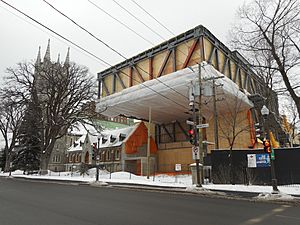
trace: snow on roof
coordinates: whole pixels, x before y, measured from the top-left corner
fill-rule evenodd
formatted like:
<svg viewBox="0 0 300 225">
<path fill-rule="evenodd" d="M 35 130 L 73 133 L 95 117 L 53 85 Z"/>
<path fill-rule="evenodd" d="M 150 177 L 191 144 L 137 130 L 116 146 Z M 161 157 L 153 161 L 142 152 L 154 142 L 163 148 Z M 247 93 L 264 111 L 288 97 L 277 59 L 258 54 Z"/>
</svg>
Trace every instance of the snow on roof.
<svg viewBox="0 0 300 225">
<path fill-rule="evenodd" d="M 69 147 L 67 151 L 71 152 L 72 151 L 80 151 L 84 150 L 82 149 L 82 145 L 85 141 L 86 135 L 87 134 L 82 135 L 79 139 L 75 141 L 73 145 L 70 147 Z"/>
<path fill-rule="evenodd" d="M 134 130 L 135 126 L 131 126 L 129 127 L 119 129 L 111 130 L 106 130 L 102 132 L 101 133 L 102 138 L 100 140 L 100 148 L 112 147 L 121 146 L 126 137 L 128 137 L 133 130 Z"/>
<path fill-rule="evenodd" d="M 130 126 L 132 127 L 128 127 L 119 129 L 109 130 L 105 130 L 101 132 L 96 134 L 95 132 L 94 134 L 88 133 L 84 134 L 77 140 L 74 143 L 68 150 L 69 152 L 74 151 L 82 151 L 83 149 L 81 144 L 80 146 L 80 143 L 84 143 L 87 137 L 92 145 L 94 143 L 98 144 L 98 139 L 99 137 L 100 144 L 100 148 L 113 147 L 121 146 L 126 137 L 128 137 L 133 130 L 134 130 L 135 126 Z"/>
</svg>

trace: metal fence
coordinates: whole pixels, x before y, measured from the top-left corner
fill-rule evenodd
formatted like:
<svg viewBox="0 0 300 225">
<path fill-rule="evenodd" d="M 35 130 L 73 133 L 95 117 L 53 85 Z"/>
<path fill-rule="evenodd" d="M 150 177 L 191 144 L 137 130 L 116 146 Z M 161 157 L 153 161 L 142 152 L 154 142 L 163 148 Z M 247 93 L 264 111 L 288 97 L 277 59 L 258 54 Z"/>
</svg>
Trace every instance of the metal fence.
<svg viewBox="0 0 300 225">
<path fill-rule="evenodd" d="M 258 168 L 248 168 L 247 158 L 247 154 L 258 154 L 265 153 L 261 150 L 236 150 L 232 151 L 232 159 L 230 159 L 230 152 L 226 150 L 220 151 L 213 151 L 211 155 L 211 160 L 213 180 L 214 183 L 225 183 L 248 184 L 257 184 L 261 185 L 266 184 L 271 184 L 271 174 L 270 167 Z M 278 183 L 280 185 L 300 184 L 300 151 L 299 147 L 294 149 L 275 149 L 275 172 Z"/>
</svg>

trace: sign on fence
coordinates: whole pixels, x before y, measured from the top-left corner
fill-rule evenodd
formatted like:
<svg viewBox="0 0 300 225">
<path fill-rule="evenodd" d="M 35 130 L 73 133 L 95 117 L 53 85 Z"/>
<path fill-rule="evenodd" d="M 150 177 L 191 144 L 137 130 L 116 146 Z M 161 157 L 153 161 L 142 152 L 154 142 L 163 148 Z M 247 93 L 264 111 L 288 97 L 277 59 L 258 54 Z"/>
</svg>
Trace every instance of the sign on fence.
<svg viewBox="0 0 300 225">
<path fill-rule="evenodd" d="M 270 167 L 270 158 L 269 154 L 265 153 L 266 154 L 247 154 L 248 166 L 248 168 L 266 167 Z"/>
<path fill-rule="evenodd" d="M 175 164 L 175 171 L 181 171 L 181 164 Z"/>
</svg>

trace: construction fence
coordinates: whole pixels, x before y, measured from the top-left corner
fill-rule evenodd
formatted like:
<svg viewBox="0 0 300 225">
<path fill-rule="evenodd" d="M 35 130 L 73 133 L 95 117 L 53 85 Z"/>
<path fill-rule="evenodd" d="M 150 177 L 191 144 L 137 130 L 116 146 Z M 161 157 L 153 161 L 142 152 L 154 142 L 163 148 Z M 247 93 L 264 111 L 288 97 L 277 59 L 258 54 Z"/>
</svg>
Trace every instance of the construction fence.
<svg viewBox="0 0 300 225">
<path fill-rule="evenodd" d="M 252 150 L 233 150 L 230 155 L 230 150 L 216 150 L 211 153 L 210 157 L 210 161 L 212 168 L 212 177 L 213 183 L 218 184 L 230 183 L 241 184 L 246 184 L 271 185 L 271 167 L 264 167 L 250 168 L 248 164 L 247 154 L 262 154 L 265 152 L 261 149 L 254 149 Z M 289 185 L 300 184 L 300 148 L 285 148 L 283 149 L 274 149 L 275 156 L 274 165 L 276 178 L 279 185 Z"/>
</svg>

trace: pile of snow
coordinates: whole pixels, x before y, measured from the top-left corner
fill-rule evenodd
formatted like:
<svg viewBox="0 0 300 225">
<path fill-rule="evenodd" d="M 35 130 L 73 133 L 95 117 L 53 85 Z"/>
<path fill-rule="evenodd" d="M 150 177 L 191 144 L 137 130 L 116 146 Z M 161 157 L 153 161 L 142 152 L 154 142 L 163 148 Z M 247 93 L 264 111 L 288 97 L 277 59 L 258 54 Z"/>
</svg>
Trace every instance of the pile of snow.
<svg viewBox="0 0 300 225">
<path fill-rule="evenodd" d="M 210 194 L 227 195 L 224 193 L 218 192 L 209 190 L 209 189 L 204 186 L 206 185 L 201 186 L 203 187 L 198 187 L 195 185 L 190 185 L 192 186 L 187 186 L 185 190 L 188 192 L 197 193 Z"/>
<path fill-rule="evenodd" d="M 259 194 L 256 198 L 258 199 L 269 200 L 292 200 L 296 198 L 288 194 L 280 193 L 280 192 L 278 193 L 263 193 Z"/>
</svg>

